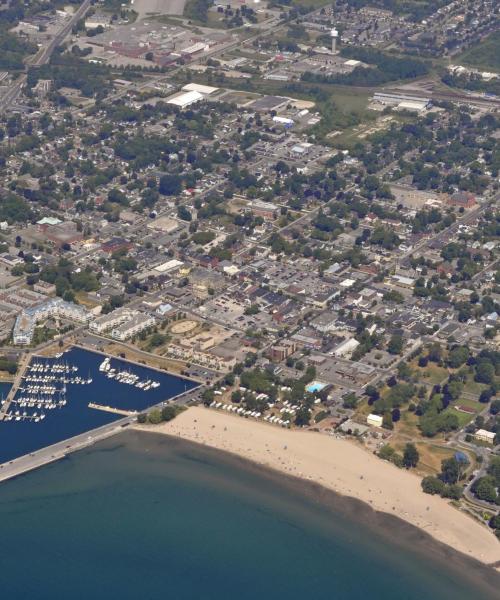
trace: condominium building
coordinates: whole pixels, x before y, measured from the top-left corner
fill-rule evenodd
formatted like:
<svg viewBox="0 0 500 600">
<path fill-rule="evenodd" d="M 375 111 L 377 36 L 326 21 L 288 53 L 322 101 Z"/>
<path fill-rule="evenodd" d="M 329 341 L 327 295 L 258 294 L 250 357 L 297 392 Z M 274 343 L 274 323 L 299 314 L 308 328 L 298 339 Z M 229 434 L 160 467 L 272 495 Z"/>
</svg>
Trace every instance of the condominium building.
<svg viewBox="0 0 500 600">
<path fill-rule="evenodd" d="M 155 318 L 142 313 L 136 312 L 135 316 L 134 316 L 111 331 L 111 337 L 118 340 L 123 341 L 132 337 L 150 327 L 154 326 L 156 322 Z"/>
<path fill-rule="evenodd" d="M 31 343 L 37 323 L 50 318 L 63 318 L 81 323 L 87 323 L 91 317 L 90 313 L 83 307 L 72 303 L 66 302 L 60 298 L 54 298 L 43 303 L 23 310 L 17 317 L 14 325 L 13 334 L 13 341 L 15 345 L 27 345 Z"/>
<path fill-rule="evenodd" d="M 93 333 L 101 334 L 109 330 L 113 330 L 123 323 L 130 319 L 138 313 L 135 311 L 124 308 L 120 308 L 110 313 L 103 315 L 95 319 L 90 323 L 89 328 Z"/>
</svg>

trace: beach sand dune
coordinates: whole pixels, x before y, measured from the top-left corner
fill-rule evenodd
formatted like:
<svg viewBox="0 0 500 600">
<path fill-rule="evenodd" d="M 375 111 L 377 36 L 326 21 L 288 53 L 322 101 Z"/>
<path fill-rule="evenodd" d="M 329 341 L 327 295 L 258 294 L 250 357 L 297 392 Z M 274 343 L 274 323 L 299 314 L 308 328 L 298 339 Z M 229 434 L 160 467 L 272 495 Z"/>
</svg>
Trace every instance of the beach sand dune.
<svg viewBox="0 0 500 600">
<path fill-rule="evenodd" d="M 194 407 L 182 413 L 173 421 L 156 426 L 137 426 L 138 429 L 176 436 L 214 448 L 226 451 L 290 475 L 312 481 L 341 494 L 354 497 L 369 504 L 373 509 L 394 515 L 422 529 L 439 541 L 486 564 L 490 564 L 500 560 L 500 543 L 487 528 L 443 499 L 425 494 L 421 491 L 420 478 L 407 471 L 399 469 L 369 453 L 354 442 L 312 432 L 289 430 L 200 407 Z"/>
</svg>

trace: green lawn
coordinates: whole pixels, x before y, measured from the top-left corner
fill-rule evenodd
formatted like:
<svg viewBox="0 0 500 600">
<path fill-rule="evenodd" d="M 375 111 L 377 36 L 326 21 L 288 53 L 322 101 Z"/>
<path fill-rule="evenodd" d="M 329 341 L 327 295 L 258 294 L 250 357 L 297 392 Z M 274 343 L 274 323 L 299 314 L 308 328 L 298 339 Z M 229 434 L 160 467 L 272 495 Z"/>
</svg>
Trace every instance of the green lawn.
<svg viewBox="0 0 500 600">
<path fill-rule="evenodd" d="M 479 396 L 481 392 L 485 389 L 489 387 L 488 385 L 481 383 L 475 382 L 472 378 L 468 379 L 464 387 L 464 392 L 477 396 Z"/>
<path fill-rule="evenodd" d="M 454 455 L 455 450 L 450 448 L 431 443 L 427 441 L 420 442 L 416 441 L 416 446 L 420 456 L 417 471 L 420 475 L 435 475 L 441 471 L 441 464 L 443 460 L 450 458 Z M 391 445 L 394 445 L 395 449 L 401 453 L 403 453 L 406 444 L 406 440 L 396 440 L 391 442 Z"/>
<path fill-rule="evenodd" d="M 413 439 L 417 439 L 422 437 L 419 428 L 418 429 L 419 417 L 415 413 L 404 410 L 401 413 L 401 417 L 400 421 L 396 424 L 395 429 L 396 433 L 409 437 Z"/>
<path fill-rule="evenodd" d="M 475 417 L 476 415 L 463 412 L 457 410 L 452 406 L 448 406 L 443 412 L 442 414 L 451 414 L 455 415 L 458 419 L 459 423 L 459 427 L 462 428 L 471 422 Z M 458 401 L 459 404 L 465 404 L 465 402 Z"/>
<path fill-rule="evenodd" d="M 472 409 L 478 414 L 485 408 L 485 405 L 473 400 L 462 398 L 461 398 L 455 402 L 455 405 L 459 405 Z"/>
<path fill-rule="evenodd" d="M 422 368 L 418 366 L 417 360 L 415 360 L 410 363 L 410 366 L 415 373 L 419 377 L 419 382 L 434 385 L 441 383 L 449 374 L 447 368 L 441 367 L 434 363 L 429 362 L 427 366 Z"/>
</svg>

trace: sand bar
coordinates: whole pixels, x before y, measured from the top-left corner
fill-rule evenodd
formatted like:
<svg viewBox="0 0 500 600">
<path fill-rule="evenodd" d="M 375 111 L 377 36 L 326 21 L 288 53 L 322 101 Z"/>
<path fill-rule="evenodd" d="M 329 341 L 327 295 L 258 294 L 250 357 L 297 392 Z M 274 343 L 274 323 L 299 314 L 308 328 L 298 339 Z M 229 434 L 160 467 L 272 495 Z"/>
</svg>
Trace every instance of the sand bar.
<svg viewBox="0 0 500 600">
<path fill-rule="evenodd" d="M 200 407 L 193 407 L 179 415 L 175 420 L 156 426 L 135 426 L 139 429 L 175 436 L 234 454 L 290 475 L 313 481 L 336 492 L 362 500 L 373 508 L 396 516 L 422 529 L 439 541 L 486 564 L 494 563 L 500 560 L 500 544 L 494 535 L 484 526 L 443 499 L 425 494 L 421 490 L 419 477 L 379 459 L 353 442 L 313 432 L 290 430 Z"/>
</svg>

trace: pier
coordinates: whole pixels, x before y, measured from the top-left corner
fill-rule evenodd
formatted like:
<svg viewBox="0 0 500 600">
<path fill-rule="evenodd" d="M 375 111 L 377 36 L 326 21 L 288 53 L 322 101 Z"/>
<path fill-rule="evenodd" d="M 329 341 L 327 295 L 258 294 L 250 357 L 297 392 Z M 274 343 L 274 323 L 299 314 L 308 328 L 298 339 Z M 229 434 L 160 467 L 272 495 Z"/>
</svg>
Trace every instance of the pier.
<svg viewBox="0 0 500 600">
<path fill-rule="evenodd" d="M 97 441 L 100 441 L 117 433 L 134 421 L 136 417 L 129 417 L 115 422 L 57 443 L 0 465 L 0 482 L 7 480 L 61 459 L 71 453 L 85 448 L 92 445 Z"/>
<path fill-rule="evenodd" d="M 64 458 L 72 453 L 89 447 L 102 440 L 117 434 L 121 432 L 137 419 L 137 413 L 133 412 L 114 422 L 61 441 L 52 445 L 22 456 L 0 465 L 0 482 L 5 481 Z M 168 404 L 176 402 L 183 405 L 189 403 L 205 386 L 198 386 L 149 408 L 162 408 Z M 116 413 L 120 414 L 119 410 L 111 407 L 102 407 Z M 102 408 L 98 404 L 94 406 Z"/>
<path fill-rule="evenodd" d="M 110 413 L 117 414 L 124 416 L 133 416 L 138 414 L 138 411 L 134 410 L 130 410 L 120 409 L 113 407 L 90 402 L 87 407 L 94 409 L 99 410 Z"/>
</svg>

